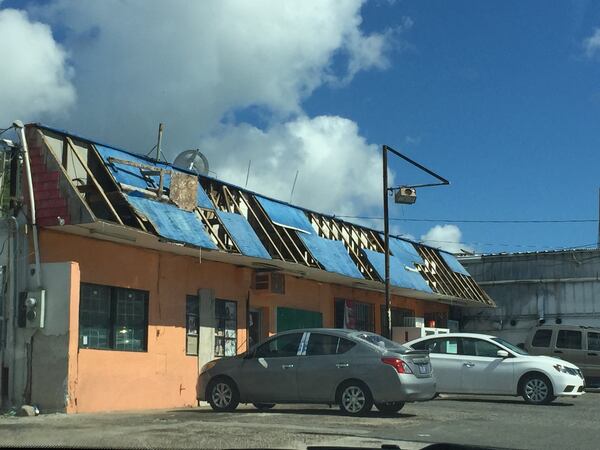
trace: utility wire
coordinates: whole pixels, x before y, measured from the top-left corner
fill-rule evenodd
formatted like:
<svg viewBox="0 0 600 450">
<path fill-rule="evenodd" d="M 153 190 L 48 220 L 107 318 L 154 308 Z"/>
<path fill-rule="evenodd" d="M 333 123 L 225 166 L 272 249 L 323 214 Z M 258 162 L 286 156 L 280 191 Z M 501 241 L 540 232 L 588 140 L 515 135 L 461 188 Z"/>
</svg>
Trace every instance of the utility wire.
<svg viewBox="0 0 600 450">
<path fill-rule="evenodd" d="M 461 223 L 507 223 L 516 224 L 539 223 L 597 223 L 599 219 L 555 219 L 533 220 L 473 220 L 465 219 L 461 220 L 445 219 L 430 219 L 408 218 L 389 218 L 390 221 L 421 222 L 428 222 Z M 352 219 L 375 220 L 383 220 L 384 217 L 370 216 L 333 215 L 334 217 Z"/>
</svg>

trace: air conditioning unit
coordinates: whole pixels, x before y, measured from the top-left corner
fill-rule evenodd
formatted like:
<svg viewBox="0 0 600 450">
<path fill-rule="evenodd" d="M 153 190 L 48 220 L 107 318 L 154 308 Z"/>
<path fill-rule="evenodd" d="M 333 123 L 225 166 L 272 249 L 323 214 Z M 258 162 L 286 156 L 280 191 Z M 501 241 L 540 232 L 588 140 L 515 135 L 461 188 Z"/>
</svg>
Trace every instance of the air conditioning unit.
<svg viewBox="0 0 600 450">
<path fill-rule="evenodd" d="M 423 327 L 425 326 L 425 322 L 423 317 L 405 317 L 403 323 L 404 321 L 404 327 Z"/>
<path fill-rule="evenodd" d="M 408 204 L 414 204 L 416 200 L 416 191 L 414 188 L 406 187 L 400 187 L 395 193 L 395 203 Z"/>
<path fill-rule="evenodd" d="M 403 343 L 416 339 L 427 336 L 448 334 L 451 331 L 447 328 L 441 328 L 419 327 L 392 327 L 392 340 L 396 342 Z"/>
</svg>

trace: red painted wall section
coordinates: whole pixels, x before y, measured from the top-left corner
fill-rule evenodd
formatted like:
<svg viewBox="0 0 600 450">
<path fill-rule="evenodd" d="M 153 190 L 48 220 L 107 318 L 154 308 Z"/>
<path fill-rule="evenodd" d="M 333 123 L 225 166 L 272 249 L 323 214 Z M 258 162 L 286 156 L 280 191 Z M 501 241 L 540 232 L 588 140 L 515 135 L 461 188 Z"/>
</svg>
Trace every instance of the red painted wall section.
<svg viewBox="0 0 600 450">
<path fill-rule="evenodd" d="M 40 145 L 34 144 L 29 147 L 31 169 L 34 194 L 34 198 L 36 203 L 36 221 L 39 226 L 52 226 L 59 225 L 60 219 L 64 220 L 64 224 L 70 224 L 68 207 L 66 199 L 61 196 L 59 185 L 60 171 L 50 171 L 46 166 L 44 151 Z M 25 192 L 27 190 L 25 176 L 23 180 Z"/>
</svg>

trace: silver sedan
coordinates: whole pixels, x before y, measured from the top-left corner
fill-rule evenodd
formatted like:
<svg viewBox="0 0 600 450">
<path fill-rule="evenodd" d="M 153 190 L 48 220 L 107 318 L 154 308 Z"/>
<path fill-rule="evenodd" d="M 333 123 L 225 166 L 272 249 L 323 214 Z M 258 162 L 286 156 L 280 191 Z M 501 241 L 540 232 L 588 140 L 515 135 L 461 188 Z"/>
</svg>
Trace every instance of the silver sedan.
<svg viewBox="0 0 600 450">
<path fill-rule="evenodd" d="M 430 400 L 435 395 L 436 387 L 427 351 L 412 350 L 373 333 L 336 329 L 308 329 L 287 331 L 276 335 L 242 355 L 215 360 L 203 365 L 197 384 L 197 400 L 207 400 L 215 411 L 229 411 L 235 409 L 239 403 L 252 403 L 260 409 L 268 409 L 279 403 L 295 403 L 338 404 L 343 412 L 350 415 L 362 415 L 371 410 L 373 404 L 382 412 L 390 413 L 399 411 L 406 402 Z"/>
</svg>

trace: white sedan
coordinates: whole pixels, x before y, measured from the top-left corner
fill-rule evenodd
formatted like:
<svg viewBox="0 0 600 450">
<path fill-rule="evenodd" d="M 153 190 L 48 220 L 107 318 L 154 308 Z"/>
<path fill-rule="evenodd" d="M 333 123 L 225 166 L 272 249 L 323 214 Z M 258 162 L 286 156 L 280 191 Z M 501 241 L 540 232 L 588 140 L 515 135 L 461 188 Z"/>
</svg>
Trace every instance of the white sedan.
<svg viewBox="0 0 600 450">
<path fill-rule="evenodd" d="M 555 358 L 543 356 L 533 356 L 503 339 L 489 335 L 466 333 L 452 333 L 441 335 L 435 335 L 417 339 L 403 344 L 417 350 L 429 350 L 431 363 L 437 380 L 437 393 L 485 394 L 522 396 L 526 402 L 533 404 L 546 404 L 552 402 L 557 396 L 581 396 L 584 392 L 584 381 L 581 370 L 571 363 Z"/>
</svg>

